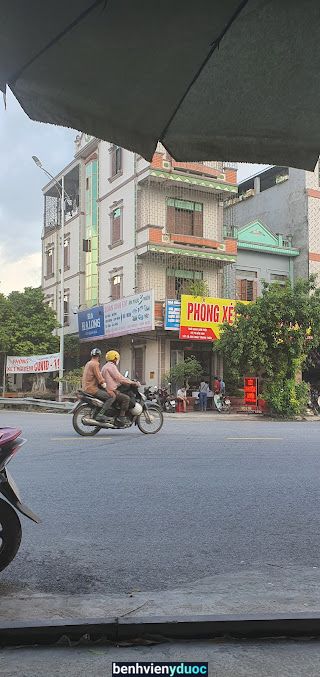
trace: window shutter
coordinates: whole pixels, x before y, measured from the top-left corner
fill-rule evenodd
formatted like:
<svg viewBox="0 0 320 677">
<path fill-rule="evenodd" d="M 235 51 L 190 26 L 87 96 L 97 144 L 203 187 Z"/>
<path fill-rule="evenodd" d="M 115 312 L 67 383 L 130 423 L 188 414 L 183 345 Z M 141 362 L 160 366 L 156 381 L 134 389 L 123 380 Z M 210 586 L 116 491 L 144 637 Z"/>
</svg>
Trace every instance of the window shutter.
<svg viewBox="0 0 320 677">
<path fill-rule="evenodd" d="M 253 287 L 252 300 L 255 301 L 256 301 L 258 293 L 258 284 L 257 280 L 254 280 L 253 283 Z"/>
<path fill-rule="evenodd" d="M 170 205 L 167 205 L 167 232 L 170 233 L 174 233 L 175 231 L 175 207 Z"/>
<path fill-rule="evenodd" d="M 112 240 L 112 244 L 114 244 L 120 241 L 121 237 L 121 209 L 119 208 L 112 213 L 112 235 L 111 233 Z"/>
<path fill-rule="evenodd" d="M 175 276 L 167 276 L 166 295 L 168 299 L 175 299 Z"/>
<path fill-rule="evenodd" d="M 236 299 L 240 300 L 241 298 L 241 281 L 242 280 L 238 279 L 236 281 Z"/>
<path fill-rule="evenodd" d="M 116 146 L 114 145 L 112 146 L 111 155 L 111 171 L 113 177 L 116 173 Z"/>
<path fill-rule="evenodd" d="M 202 209 L 197 208 L 193 213 L 193 235 L 197 237 L 203 237 L 203 209 Z"/>
<path fill-rule="evenodd" d="M 240 300 L 247 300 L 247 280 L 245 279 L 243 279 L 239 281 L 241 286 L 240 289 Z"/>
</svg>

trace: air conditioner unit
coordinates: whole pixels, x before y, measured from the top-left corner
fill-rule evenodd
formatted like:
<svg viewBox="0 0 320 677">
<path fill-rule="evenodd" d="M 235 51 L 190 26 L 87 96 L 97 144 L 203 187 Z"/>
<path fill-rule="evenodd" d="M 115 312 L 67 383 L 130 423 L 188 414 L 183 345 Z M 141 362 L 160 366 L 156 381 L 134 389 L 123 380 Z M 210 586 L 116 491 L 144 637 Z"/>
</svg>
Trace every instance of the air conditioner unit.
<svg viewBox="0 0 320 677">
<path fill-rule="evenodd" d="M 162 234 L 162 242 L 165 243 L 170 243 L 170 235 L 168 234 Z"/>
<path fill-rule="evenodd" d="M 170 169 L 171 166 L 169 161 L 165 160 L 163 160 L 162 165 L 164 169 Z"/>
</svg>

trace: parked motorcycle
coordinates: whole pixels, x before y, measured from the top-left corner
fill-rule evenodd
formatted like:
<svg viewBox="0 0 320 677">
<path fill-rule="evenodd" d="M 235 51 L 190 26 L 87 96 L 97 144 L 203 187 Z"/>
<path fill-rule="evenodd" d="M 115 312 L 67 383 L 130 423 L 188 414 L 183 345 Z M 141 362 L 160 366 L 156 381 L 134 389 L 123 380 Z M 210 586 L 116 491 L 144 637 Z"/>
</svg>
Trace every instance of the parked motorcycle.
<svg viewBox="0 0 320 677">
<path fill-rule="evenodd" d="M 214 403 L 216 408 L 219 413 L 230 413 L 231 406 L 231 402 L 229 398 L 224 394 L 220 393 L 216 393 L 215 395 L 214 393 Z"/>
<path fill-rule="evenodd" d="M 144 394 L 147 400 L 161 407 L 161 403 L 160 392 L 157 386 L 149 386 L 144 388 Z"/>
<path fill-rule="evenodd" d="M 320 412 L 320 395 L 318 389 L 314 386 L 313 385 L 310 389 L 310 398 L 309 405 L 308 403 L 309 408 L 313 410 L 315 414 L 319 414 Z"/>
<path fill-rule="evenodd" d="M 14 455 L 23 445 L 27 441 L 20 437 L 21 431 L 15 428 L 4 427 L 0 429 L 0 492 L 6 500 L 0 499 L 0 571 L 6 568 L 15 557 L 19 549 L 21 541 L 22 533 L 21 523 L 16 511 L 18 511 L 36 523 L 40 523 L 40 519 L 26 506 L 21 501 L 19 491 L 13 479 L 9 473 L 6 467 Z"/>
<path fill-rule="evenodd" d="M 120 412 L 120 406 L 116 399 L 104 414 L 107 420 L 103 423 L 96 420 L 96 417 L 100 411 L 104 403 L 102 400 L 81 390 L 78 393 L 79 400 L 73 411 L 73 427 L 78 434 L 84 436 L 93 436 L 97 434 L 100 429 L 124 429 L 136 424 L 143 434 L 155 434 L 160 430 L 163 424 L 163 414 L 160 407 L 156 402 L 147 400 L 146 396 L 139 392 L 138 388 L 131 385 L 122 384 L 117 390 L 130 396 L 130 408 L 126 415 L 126 421 L 125 425 L 119 424 L 117 420 Z"/>
<path fill-rule="evenodd" d="M 159 390 L 160 399 L 160 403 L 163 410 L 164 411 L 168 413 L 175 413 L 176 409 L 176 401 L 175 396 L 171 393 L 165 388 Z"/>
</svg>

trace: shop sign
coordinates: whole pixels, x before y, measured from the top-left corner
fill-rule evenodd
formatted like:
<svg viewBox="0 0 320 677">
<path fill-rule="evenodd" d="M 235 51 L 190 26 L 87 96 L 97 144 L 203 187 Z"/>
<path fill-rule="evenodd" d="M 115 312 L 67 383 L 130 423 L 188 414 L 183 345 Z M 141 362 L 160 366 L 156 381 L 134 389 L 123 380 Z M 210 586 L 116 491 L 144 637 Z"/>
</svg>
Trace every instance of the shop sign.
<svg viewBox="0 0 320 677">
<path fill-rule="evenodd" d="M 87 309 L 78 313 L 78 320 L 79 340 L 92 340 L 96 338 L 101 338 L 105 335 L 104 316 L 104 309 L 102 305 L 100 306 L 95 306 L 89 309 Z"/>
<path fill-rule="evenodd" d="M 180 339 L 204 340 L 213 341 L 220 338 L 220 330 L 223 323 L 233 324 L 235 317 L 235 310 L 236 300 L 207 297 L 205 298 L 186 295 L 182 295 L 181 300 L 181 308 L 180 331 L 179 335 Z"/>
<path fill-rule="evenodd" d="M 51 354 L 26 356 L 7 356 L 6 365 L 6 374 L 43 373 L 59 371 L 60 365 L 60 354 L 58 353 Z"/>
<path fill-rule="evenodd" d="M 246 405 L 257 406 L 258 400 L 258 377 L 244 377 L 244 404 Z"/>
<path fill-rule="evenodd" d="M 104 314 L 105 334 L 107 338 L 154 330 L 155 325 L 154 314 L 154 292 L 152 290 L 122 298 L 104 305 Z"/>
<path fill-rule="evenodd" d="M 173 300 L 167 299 L 165 309 L 165 330 L 174 330 L 179 331 L 180 327 L 181 301 L 177 300 Z"/>
</svg>

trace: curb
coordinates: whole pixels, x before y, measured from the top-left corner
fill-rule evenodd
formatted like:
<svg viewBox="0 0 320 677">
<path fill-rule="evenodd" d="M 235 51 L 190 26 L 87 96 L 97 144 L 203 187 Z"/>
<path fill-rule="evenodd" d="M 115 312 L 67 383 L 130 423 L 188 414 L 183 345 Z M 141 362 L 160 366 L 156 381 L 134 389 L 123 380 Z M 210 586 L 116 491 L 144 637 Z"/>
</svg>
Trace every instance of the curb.
<svg viewBox="0 0 320 677">
<path fill-rule="evenodd" d="M 311 637 L 320 637 L 320 614 L 304 613 L 293 614 L 239 615 L 229 616 L 225 615 L 186 617 L 140 617 L 135 619 L 121 618 L 107 618 L 103 621 L 94 619 L 83 621 L 55 621 L 51 623 L 39 621 L 32 623 L 17 622 L 13 624 L 0 623 L 0 646 L 54 645 L 58 642 L 75 643 L 86 640 L 86 644 L 98 642 L 110 642 L 115 644 L 125 642 L 143 643 L 146 639 L 159 641 L 174 640 L 195 640 L 221 638 L 240 639 Z"/>
</svg>

